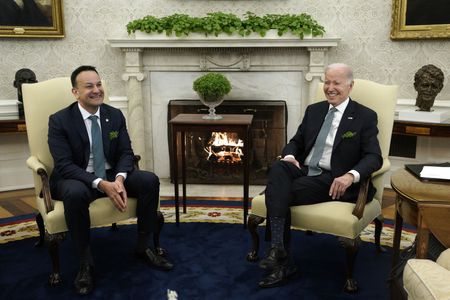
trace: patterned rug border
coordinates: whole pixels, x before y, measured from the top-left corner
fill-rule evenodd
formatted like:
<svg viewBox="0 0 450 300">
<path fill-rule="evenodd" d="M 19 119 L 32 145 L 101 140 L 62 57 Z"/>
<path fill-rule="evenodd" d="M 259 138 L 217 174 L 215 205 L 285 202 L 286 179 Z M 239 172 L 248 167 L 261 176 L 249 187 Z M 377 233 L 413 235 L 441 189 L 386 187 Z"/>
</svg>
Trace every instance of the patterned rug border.
<svg viewBox="0 0 450 300">
<path fill-rule="evenodd" d="M 196 205 L 192 203 L 188 206 L 186 214 L 180 212 L 180 223 L 187 223 L 194 222 L 201 223 L 218 223 L 239 224 L 243 224 L 243 215 L 242 208 L 235 205 L 230 205 L 226 207 L 217 207 L 218 202 L 214 201 L 216 205 L 205 203 L 202 205 Z M 34 214 L 22 216 L 0 219 L 0 244 L 30 238 L 37 237 L 39 234 L 34 218 Z M 386 221 L 383 227 L 381 238 L 381 244 L 384 246 L 392 247 L 394 231 L 392 222 Z M 416 235 L 414 231 L 410 229 L 404 229 L 402 233 L 401 245 L 401 249 L 408 247 L 413 243 Z M 175 223 L 175 214 L 174 207 L 170 205 L 162 205 L 160 209 L 164 216 L 166 223 Z M 370 224 L 361 234 L 361 240 L 374 243 L 374 225 Z M 137 223 L 135 218 L 120 222 L 119 224 L 128 225 Z M 264 222 L 261 226 L 265 226 Z"/>
</svg>

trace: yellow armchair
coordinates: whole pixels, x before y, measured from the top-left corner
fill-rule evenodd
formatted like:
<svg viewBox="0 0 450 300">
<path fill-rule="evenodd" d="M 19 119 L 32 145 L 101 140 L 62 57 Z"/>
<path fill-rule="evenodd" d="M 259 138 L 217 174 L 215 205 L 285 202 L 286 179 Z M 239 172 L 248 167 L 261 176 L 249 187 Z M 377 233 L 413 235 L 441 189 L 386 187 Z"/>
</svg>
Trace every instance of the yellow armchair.
<svg viewBox="0 0 450 300">
<path fill-rule="evenodd" d="M 339 237 L 347 252 L 347 277 L 344 290 L 354 293 L 357 289 L 357 284 L 353 276 L 353 266 L 356 256 L 360 239 L 359 235 L 371 222 L 375 220 L 375 241 L 378 249 L 382 251 L 380 244 L 380 237 L 382 228 L 381 213 L 382 196 L 384 187 L 383 178 L 390 167 L 390 163 L 388 157 L 393 124 L 395 107 L 397 99 L 397 86 L 382 85 L 368 80 L 355 79 L 355 84 L 350 96 L 354 100 L 374 110 L 378 116 L 378 127 L 379 131 L 378 138 L 380 143 L 383 159 L 383 167 L 372 175 L 372 181 L 377 190 L 374 200 L 366 204 L 368 181 L 362 183 L 358 198 L 356 203 L 351 203 L 336 201 L 326 202 L 317 204 L 296 206 L 291 207 L 291 223 L 293 228 L 297 229 L 334 235 Z M 247 257 L 248 261 L 258 261 L 259 240 L 257 227 L 266 219 L 265 195 L 259 195 L 253 198 L 251 211 L 248 221 L 248 227 L 252 240 L 252 248 Z M 314 101 L 319 101 L 325 99 L 323 91 L 323 84 L 319 84 Z"/>
<path fill-rule="evenodd" d="M 70 77 L 52 79 L 38 83 L 22 85 L 24 108 L 30 154 L 26 164 L 33 171 L 35 194 L 39 213 L 36 218 L 40 233 L 40 238 L 37 245 L 42 245 L 46 240 L 52 263 L 52 271 L 49 278 L 50 286 L 61 284 L 61 278 L 59 264 L 58 244 L 64 237 L 67 230 L 64 214 L 64 206 L 62 201 L 55 201 L 51 195 L 49 185 L 49 177 L 53 170 L 53 159 L 50 153 L 47 141 L 49 116 L 72 103 L 75 99 L 71 92 L 71 86 Z M 116 209 L 107 196 L 94 201 L 90 206 L 91 227 L 112 224 L 115 229 L 117 222 L 136 217 L 136 198 L 129 198 L 127 211 L 123 213 Z M 164 218 L 161 212 L 158 212 L 158 229 L 154 237 L 155 248 L 161 255 L 165 252 L 159 245 L 159 234 L 164 222 Z M 105 102 L 109 101 L 105 87 Z M 136 156 L 136 165 L 140 157 Z"/>
</svg>

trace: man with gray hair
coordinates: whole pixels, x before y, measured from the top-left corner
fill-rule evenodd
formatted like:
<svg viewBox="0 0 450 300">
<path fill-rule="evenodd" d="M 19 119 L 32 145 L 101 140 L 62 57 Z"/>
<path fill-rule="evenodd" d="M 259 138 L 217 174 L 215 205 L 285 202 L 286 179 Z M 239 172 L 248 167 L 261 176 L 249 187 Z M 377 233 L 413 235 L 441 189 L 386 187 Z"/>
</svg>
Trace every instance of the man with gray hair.
<svg viewBox="0 0 450 300">
<path fill-rule="evenodd" d="M 290 206 L 313 204 L 326 201 L 335 201 L 356 202 L 361 182 L 382 166 L 382 157 L 378 139 L 377 116 L 374 111 L 352 100 L 349 96 L 354 84 L 352 69 L 345 64 L 337 63 L 328 66 L 325 70 L 324 92 L 326 100 L 307 106 L 303 119 L 296 133 L 282 151 L 282 159 L 274 163 L 269 171 L 265 197 L 269 225 L 271 232 L 271 241 L 270 250 L 267 255 L 260 263 L 260 267 L 268 271 L 268 275 L 259 283 L 260 287 L 267 288 L 281 285 L 291 276 L 296 273 L 297 269 L 289 254 L 289 249 L 285 246 L 290 226 Z M 367 201 L 371 201 L 375 193 L 375 189 L 370 182 Z"/>
</svg>

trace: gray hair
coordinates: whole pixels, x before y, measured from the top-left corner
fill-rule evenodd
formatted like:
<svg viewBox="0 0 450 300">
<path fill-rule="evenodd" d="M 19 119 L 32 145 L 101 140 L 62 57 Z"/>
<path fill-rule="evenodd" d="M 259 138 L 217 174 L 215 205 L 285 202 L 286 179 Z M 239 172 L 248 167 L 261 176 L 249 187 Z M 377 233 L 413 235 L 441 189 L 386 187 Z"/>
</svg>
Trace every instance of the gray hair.
<svg viewBox="0 0 450 300">
<path fill-rule="evenodd" d="M 346 72 L 347 80 L 348 78 L 348 83 L 350 83 L 354 80 L 353 73 L 351 67 L 343 63 L 335 63 L 328 65 L 325 69 L 325 73 L 326 73 L 331 69 L 342 69 Z"/>
</svg>

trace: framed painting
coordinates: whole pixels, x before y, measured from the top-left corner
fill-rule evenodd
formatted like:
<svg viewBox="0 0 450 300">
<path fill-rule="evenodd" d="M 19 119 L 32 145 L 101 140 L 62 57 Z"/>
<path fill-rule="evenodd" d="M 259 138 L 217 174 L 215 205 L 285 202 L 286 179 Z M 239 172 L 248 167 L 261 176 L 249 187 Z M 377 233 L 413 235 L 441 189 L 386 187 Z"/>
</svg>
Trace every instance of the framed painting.
<svg viewBox="0 0 450 300">
<path fill-rule="evenodd" d="M 64 37 L 64 30 L 63 15 L 62 0 L 0 0 L 0 37 L 27 38 L 60 38 Z"/>
<path fill-rule="evenodd" d="M 450 8 L 448 0 L 393 0 L 392 5 L 391 39 L 427 39 L 450 38 Z"/>
</svg>

